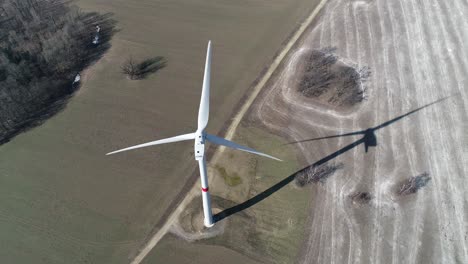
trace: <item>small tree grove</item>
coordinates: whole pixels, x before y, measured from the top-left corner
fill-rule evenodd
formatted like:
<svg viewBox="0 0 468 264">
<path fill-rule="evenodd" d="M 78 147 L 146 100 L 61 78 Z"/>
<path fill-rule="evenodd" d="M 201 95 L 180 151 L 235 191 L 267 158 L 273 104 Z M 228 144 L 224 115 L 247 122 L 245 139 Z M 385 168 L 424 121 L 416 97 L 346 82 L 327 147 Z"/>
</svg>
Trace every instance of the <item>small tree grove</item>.
<svg viewBox="0 0 468 264">
<path fill-rule="evenodd" d="M 40 123 L 61 108 L 72 93 L 76 87 L 72 85 L 75 75 L 92 63 L 99 59 L 110 46 L 109 42 L 114 31 L 115 23 L 110 14 L 102 14 L 91 12 L 84 12 L 74 5 L 69 4 L 70 1 L 56 0 L 0 0 L 0 144 L 7 141 L 16 134 Z M 92 41 L 95 34 L 96 24 L 101 28 L 99 45 L 93 45 Z"/>
</svg>

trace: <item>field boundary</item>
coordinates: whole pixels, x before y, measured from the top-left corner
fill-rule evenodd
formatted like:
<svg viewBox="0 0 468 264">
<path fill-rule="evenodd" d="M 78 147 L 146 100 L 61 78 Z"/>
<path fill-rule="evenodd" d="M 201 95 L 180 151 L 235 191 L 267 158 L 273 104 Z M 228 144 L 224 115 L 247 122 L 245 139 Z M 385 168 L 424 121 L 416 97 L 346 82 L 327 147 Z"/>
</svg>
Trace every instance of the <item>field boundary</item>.
<svg viewBox="0 0 468 264">
<path fill-rule="evenodd" d="M 274 59 L 263 75 L 259 82 L 255 85 L 249 95 L 233 118 L 225 133 L 225 138 L 229 140 L 233 138 L 234 134 L 242 119 L 260 92 L 287 55 L 313 21 L 318 14 L 328 1 L 329 0 L 321 0 L 311 13 L 301 24 L 301 25 L 289 40 L 282 50 Z M 191 190 L 173 212 L 167 219 L 164 224 L 148 241 L 144 247 L 140 250 L 136 256 L 129 264 L 140 264 L 143 260 L 170 229 L 172 225 L 186 206 L 198 193 L 198 189 L 195 183 Z M 216 161 L 224 151 L 226 147 L 220 147 L 213 153 L 212 161 Z"/>
</svg>

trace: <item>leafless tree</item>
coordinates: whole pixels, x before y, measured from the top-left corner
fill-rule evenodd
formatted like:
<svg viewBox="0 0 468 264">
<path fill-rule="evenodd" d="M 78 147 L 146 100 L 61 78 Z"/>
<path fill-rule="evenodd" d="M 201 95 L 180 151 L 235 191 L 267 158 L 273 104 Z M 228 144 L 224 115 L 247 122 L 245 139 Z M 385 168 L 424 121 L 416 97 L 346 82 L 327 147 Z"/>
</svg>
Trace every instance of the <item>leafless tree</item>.
<svg viewBox="0 0 468 264">
<path fill-rule="evenodd" d="M 362 67 L 355 65 L 350 65 L 343 63 L 335 53 L 335 48 L 330 47 L 319 50 L 313 50 L 305 59 L 305 63 L 303 75 L 298 86 L 298 91 L 307 97 L 319 97 L 325 94 L 329 93 L 328 98 L 328 102 L 335 105 L 353 105 L 360 102 L 366 98 L 366 87 L 365 83 L 371 74 L 370 68 L 366 66 Z"/>
<path fill-rule="evenodd" d="M 135 61 L 131 55 L 124 63 L 121 67 L 123 74 L 127 75 L 129 79 L 133 80 L 137 80 L 146 78 L 150 74 L 154 73 L 163 68 L 167 65 L 167 61 L 164 57 L 160 56 L 145 59 L 139 62 Z"/>
<path fill-rule="evenodd" d="M 429 173 L 425 172 L 421 174 L 413 177 L 412 177 L 401 182 L 396 186 L 396 193 L 401 196 L 406 195 L 413 194 L 417 192 L 422 188 L 428 184 L 428 183 L 431 179 L 429 175 Z"/>
<path fill-rule="evenodd" d="M 295 175 L 295 181 L 298 186 L 302 187 L 311 183 L 325 182 L 326 179 L 332 175 L 338 170 L 343 168 L 343 163 L 334 164 L 336 163 L 328 164 L 327 163 L 317 166 L 311 166 L 307 168 L 302 170 Z"/>
<path fill-rule="evenodd" d="M 350 195 L 351 200 L 355 203 L 362 204 L 368 204 L 372 199 L 372 197 L 370 193 L 366 192 L 357 192 Z"/>
<path fill-rule="evenodd" d="M 17 134 L 39 124 L 64 107 L 68 99 L 79 86 L 73 83 L 75 76 L 85 68 L 99 59 L 110 46 L 110 40 L 114 32 L 115 24 L 111 14 L 101 14 L 93 12 L 85 12 L 67 0 L 29 0 L 25 1 L 11 0 L 0 0 L 0 144 L 4 143 Z M 96 24 L 101 26 L 99 45 L 91 45 Z"/>
<path fill-rule="evenodd" d="M 122 73 L 126 75 L 132 80 L 136 79 L 137 71 L 137 64 L 131 55 L 124 63 L 121 67 Z"/>
</svg>

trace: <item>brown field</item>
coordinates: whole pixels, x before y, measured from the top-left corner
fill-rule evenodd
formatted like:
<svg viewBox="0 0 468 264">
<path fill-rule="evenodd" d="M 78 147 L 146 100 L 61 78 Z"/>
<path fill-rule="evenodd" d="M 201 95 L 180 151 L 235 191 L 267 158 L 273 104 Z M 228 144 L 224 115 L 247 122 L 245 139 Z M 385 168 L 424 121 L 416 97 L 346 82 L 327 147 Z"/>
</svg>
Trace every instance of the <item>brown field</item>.
<svg viewBox="0 0 468 264">
<path fill-rule="evenodd" d="M 210 133 L 217 133 L 228 119 L 237 103 L 288 37 L 316 4 L 305 0 L 275 1 L 139 1 L 81 0 L 76 3 L 88 11 L 113 12 L 120 30 L 113 38 L 112 47 L 103 58 L 84 73 L 82 87 L 64 110 L 41 126 L 21 135 L 0 147 L 0 259 L 2 263 L 127 263 L 150 233 L 158 229 L 158 225 L 173 208 L 183 189 L 193 184 L 192 173 L 195 168 L 190 142 L 108 157 L 103 155 L 109 151 L 129 145 L 195 130 L 206 44 L 210 38 L 213 42 L 213 59 Z M 139 59 L 163 55 L 168 61 L 168 66 L 145 80 L 130 81 L 120 74 L 120 66 L 130 54 Z"/>
</svg>

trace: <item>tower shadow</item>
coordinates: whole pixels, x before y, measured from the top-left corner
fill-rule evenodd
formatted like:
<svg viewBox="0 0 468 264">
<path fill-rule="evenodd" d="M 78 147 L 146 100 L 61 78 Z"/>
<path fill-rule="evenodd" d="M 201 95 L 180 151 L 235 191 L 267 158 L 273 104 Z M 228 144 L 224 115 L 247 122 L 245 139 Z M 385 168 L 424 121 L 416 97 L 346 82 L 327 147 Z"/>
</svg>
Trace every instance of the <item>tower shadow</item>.
<svg viewBox="0 0 468 264">
<path fill-rule="evenodd" d="M 320 140 L 325 139 L 349 136 L 362 135 L 362 137 L 354 142 L 348 145 L 305 167 L 299 170 L 262 192 L 251 198 L 246 201 L 224 210 L 214 215 L 214 221 L 217 222 L 238 212 L 245 210 L 262 201 L 281 189 L 285 186 L 293 181 L 297 175 L 313 167 L 317 167 L 341 155 L 359 145 L 364 144 L 365 151 L 367 152 L 369 147 L 373 147 L 377 146 L 377 138 L 375 134 L 375 131 L 388 126 L 406 117 L 432 105 L 439 103 L 451 97 L 452 96 L 448 96 L 425 105 L 392 119 L 374 127 L 359 131 L 342 134 L 334 135 L 291 142 L 286 144 L 294 144 Z"/>
</svg>

